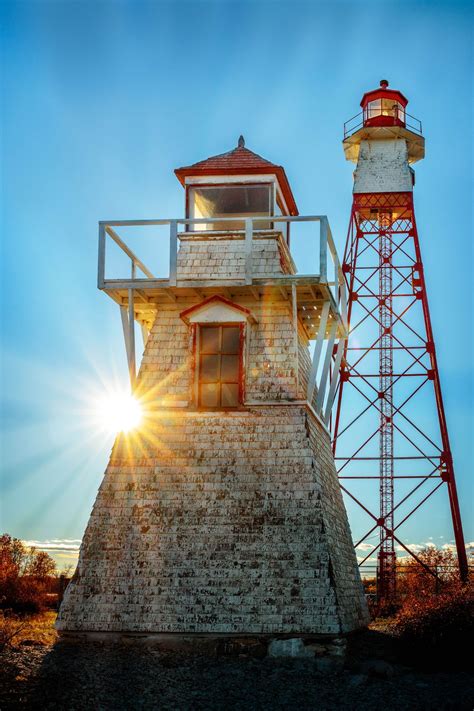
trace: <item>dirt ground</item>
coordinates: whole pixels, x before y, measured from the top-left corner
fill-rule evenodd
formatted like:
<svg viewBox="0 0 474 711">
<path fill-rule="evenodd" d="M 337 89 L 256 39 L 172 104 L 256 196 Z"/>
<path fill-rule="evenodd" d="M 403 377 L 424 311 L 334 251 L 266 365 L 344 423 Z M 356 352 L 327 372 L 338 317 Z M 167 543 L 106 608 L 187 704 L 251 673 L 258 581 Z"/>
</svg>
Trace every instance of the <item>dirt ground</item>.
<svg viewBox="0 0 474 711">
<path fill-rule="evenodd" d="M 255 658 L 247 655 L 225 656 L 206 653 L 169 651 L 132 642 L 119 644 L 57 641 L 50 627 L 54 617 L 50 615 L 40 627 L 25 632 L 0 654 L 0 709 L 65 709 L 69 710 L 176 709 L 216 710 L 283 709 L 358 709 L 384 711 L 391 709 L 465 709 L 471 711 L 474 705 L 474 676 L 465 671 L 452 673 L 423 671 L 405 666 L 395 639 L 386 626 L 374 624 L 367 630 L 349 637 L 346 657 L 326 666 L 313 659 L 291 659 Z"/>
</svg>

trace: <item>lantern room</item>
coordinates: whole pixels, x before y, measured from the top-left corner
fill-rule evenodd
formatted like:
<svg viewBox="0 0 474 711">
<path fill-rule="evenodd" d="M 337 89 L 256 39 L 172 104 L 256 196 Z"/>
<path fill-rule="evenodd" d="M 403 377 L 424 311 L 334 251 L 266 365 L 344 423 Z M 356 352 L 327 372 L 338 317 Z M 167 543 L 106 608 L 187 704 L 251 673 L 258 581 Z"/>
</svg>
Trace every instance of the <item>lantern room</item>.
<svg viewBox="0 0 474 711">
<path fill-rule="evenodd" d="M 401 92 L 389 89 L 387 80 L 381 80 L 379 89 L 365 93 L 360 104 L 363 112 L 363 120 L 364 126 L 405 126 L 405 111 L 408 101 Z"/>
<path fill-rule="evenodd" d="M 243 219 L 253 217 L 259 230 L 273 229 L 271 216 L 298 216 L 298 209 L 283 167 L 274 164 L 246 148 L 244 138 L 240 135 L 237 147 L 230 151 L 207 159 L 186 167 L 176 169 L 175 173 L 185 190 L 185 209 L 186 219 L 194 221 L 187 226 L 187 231 L 224 231 L 245 229 Z M 213 222 L 206 222 L 206 218 L 210 218 Z"/>
<path fill-rule="evenodd" d="M 362 111 L 345 122 L 343 143 L 346 159 L 357 163 L 361 141 L 367 140 L 386 140 L 401 139 L 407 143 L 409 163 L 413 163 L 424 158 L 424 141 L 421 122 L 406 111 L 408 99 L 398 90 L 389 89 L 388 81 L 382 79 L 379 88 L 365 93 L 360 103 Z"/>
</svg>

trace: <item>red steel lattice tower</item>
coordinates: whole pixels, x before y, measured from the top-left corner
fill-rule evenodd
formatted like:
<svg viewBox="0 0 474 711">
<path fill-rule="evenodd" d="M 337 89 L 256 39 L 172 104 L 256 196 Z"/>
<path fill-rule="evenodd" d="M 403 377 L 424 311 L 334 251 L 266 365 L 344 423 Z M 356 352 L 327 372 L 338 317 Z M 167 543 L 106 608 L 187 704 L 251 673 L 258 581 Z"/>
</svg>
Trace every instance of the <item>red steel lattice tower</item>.
<svg viewBox="0 0 474 711">
<path fill-rule="evenodd" d="M 461 578 L 467 579 L 468 567 L 451 453 L 442 397 L 413 202 L 414 173 L 411 164 L 425 157 L 421 123 L 406 112 L 407 99 L 383 80 L 378 89 L 365 94 L 361 102 L 362 112 L 346 123 L 344 129 L 344 147 L 346 158 L 355 163 L 353 203 L 343 265 L 349 293 L 348 316 L 350 327 L 340 370 L 340 380 L 333 426 L 333 445 L 342 489 L 370 517 L 369 529 L 355 544 L 369 549 L 361 564 L 377 553 L 378 598 L 394 597 L 396 584 L 396 547 L 408 553 L 436 578 L 437 572 L 428 568 L 402 540 L 399 530 L 443 485 L 447 486 Z M 378 497 L 374 496 L 374 485 L 378 483 Z M 378 543 L 369 544 L 376 535 Z"/>
</svg>

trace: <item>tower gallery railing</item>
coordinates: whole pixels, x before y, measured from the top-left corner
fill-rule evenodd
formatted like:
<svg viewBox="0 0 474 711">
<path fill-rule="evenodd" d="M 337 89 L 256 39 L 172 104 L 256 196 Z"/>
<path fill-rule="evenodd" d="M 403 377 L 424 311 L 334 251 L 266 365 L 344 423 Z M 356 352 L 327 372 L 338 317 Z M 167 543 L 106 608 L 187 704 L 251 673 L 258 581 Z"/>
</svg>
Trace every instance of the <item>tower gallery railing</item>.
<svg viewBox="0 0 474 711">
<path fill-rule="evenodd" d="M 367 121 L 380 117 L 388 119 L 393 117 L 394 121 L 393 126 L 405 128 L 415 133 L 420 136 L 423 134 L 421 121 L 415 117 L 405 112 L 400 112 L 393 116 L 384 112 L 379 109 L 375 109 L 364 112 L 360 112 L 344 123 L 344 140 L 357 131 L 365 126 Z M 367 127 L 371 127 L 370 123 Z"/>
<path fill-rule="evenodd" d="M 293 275 L 299 279 L 313 279 L 329 287 L 337 309 L 344 324 L 346 323 L 347 306 L 346 285 L 327 217 L 323 215 L 313 216 L 297 216 L 241 217 L 236 215 L 228 218 L 206 218 L 192 219 L 188 218 L 137 220 L 112 220 L 99 222 L 98 288 L 102 290 L 113 289 L 144 289 L 174 287 L 181 284 L 177 273 L 178 242 L 181 235 L 195 234 L 202 238 L 207 234 L 213 234 L 213 229 L 193 230 L 195 226 L 219 224 L 219 234 L 223 236 L 227 234 L 233 238 L 245 242 L 245 284 L 252 286 L 256 277 L 252 270 L 252 247 L 255 236 L 261 237 L 279 231 L 277 225 L 282 224 L 281 236 L 288 233 L 288 225 L 295 223 L 318 223 L 319 227 L 311 238 L 316 238 L 318 258 L 317 270 L 312 273 L 297 273 Z M 157 278 L 151 270 L 132 250 L 118 233 L 116 228 L 150 227 L 168 227 L 169 253 L 168 276 Z M 106 278 L 107 268 L 107 238 L 111 239 L 130 260 L 130 278 Z M 236 229 L 222 230 L 221 227 L 224 222 L 245 224 L 245 229 L 240 230 Z M 288 275 L 280 274 L 269 274 L 268 279 L 275 282 L 288 280 Z M 273 224 L 273 229 L 259 229 L 261 222 Z M 232 286 L 232 281 L 226 280 L 228 286 Z M 186 286 L 193 286 L 187 279 Z M 203 286 L 201 280 L 196 286 Z M 139 271 L 144 276 L 137 276 Z M 183 231 L 179 232 L 181 226 Z"/>
</svg>

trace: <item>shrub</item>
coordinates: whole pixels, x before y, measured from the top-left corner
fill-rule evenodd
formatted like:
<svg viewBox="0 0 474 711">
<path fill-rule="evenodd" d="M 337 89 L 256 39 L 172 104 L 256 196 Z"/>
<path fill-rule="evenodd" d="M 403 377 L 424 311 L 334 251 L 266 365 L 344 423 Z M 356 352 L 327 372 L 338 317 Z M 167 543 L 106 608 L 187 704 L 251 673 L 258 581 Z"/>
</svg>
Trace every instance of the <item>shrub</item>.
<svg viewBox="0 0 474 711">
<path fill-rule="evenodd" d="M 397 593 L 399 600 L 409 602 L 425 595 L 429 596 L 447 591 L 458 585 L 459 577 L 457 557 L 451 549 L 444 550 L 429 545 L 417 554 L 418 559 L 426 568 L 413 558 L 400 560 L 397 567 Z"/>
<path fill-rule="evenodd" d="M 0 537 L 0 608 L 19 613 L 31 613 L 38 612 L 43 609 L 46 599 L 46 595 L 51 578 L 55 574 L 56 568 L 54 561 L 47 553 L 26 548 L 20 540 L 5 534 Z"/>
<path fill-rule="evenodd" d="M 403 605 L 396 618 L 394 630 L 398 636 L 407 659 L 419 666 L 438 670 L 467 668 L 468 662 L 466 652 L 470 645 L 474 631 L 474 596 L 470 587 L 452 583 L 450 588 L 438 594 L 428 594 L 410 597 Z"/>
</svg>

